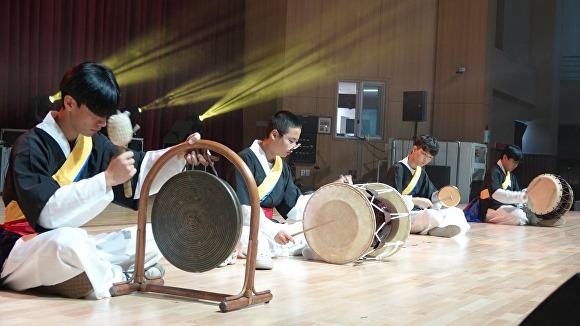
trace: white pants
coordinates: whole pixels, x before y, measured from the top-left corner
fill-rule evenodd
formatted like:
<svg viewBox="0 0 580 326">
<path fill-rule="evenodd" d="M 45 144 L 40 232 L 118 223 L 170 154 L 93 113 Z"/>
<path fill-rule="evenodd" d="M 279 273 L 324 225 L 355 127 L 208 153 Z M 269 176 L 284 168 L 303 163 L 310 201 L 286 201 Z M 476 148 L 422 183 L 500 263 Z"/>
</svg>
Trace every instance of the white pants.
<svg viewBox="0 0 580 326">
<path fill-rule="evenodd" d="M 5 262 L 1 275 L 4 279 L 4 286 L 16 291 L 20 291 L 41 286 L 48 286 L 58 284 L 85 272 L 93 286 L 94 294 L 90 296 L 98 299 L 110 297 L 109 290 L 113 283 L 125 280 L 123 272 L 133 270 L 136 250 L 136 236 L 137 226 L 118 231 L 94 236 L 88 235 L 84 229 L 64 227 L 39 234 L 26 240 L 22 238 L 17 241 Z M 146 268 L 155 264 L 162 257 L 154 240 L 150 224 L 147 224 L 146 232 L 145 263 Z"/>
<path fill-rule="evenodd" d="M 294 237 L 295 243 L 289 243 L 285 245 L 278 244 L 272 239 L 261 232 L 258 232 L 258 253 L 262 253 L 267 252 L 273 257 L 294 255 L 301 254 L 301 250 L 306 246 L 306 240 L 303 233 Z M 250 227 L 248 226 L 243 226 L 242 233 L 240 240 L 244 252 L 247 252 L 247 248 L 249 243 Z M 301 222 L 290 224 L 284 224 L 286 231 L 291 234 L 302 231 L 303 227 Z M 274 221 L 269 223 L 275 223 Z"/>
<path fill-rule="evenodd" d="M 454 225 L 459 226 L 461 230 L 460 235 L 464 235 L 470 229 L 470 225 L 467 222 L 464 214 L 462 210 L 456 207 L 451 207 L 438 210 L 432 209 L 425 209 L 418 211 L 411 211 L 411 229 L 410 233 L 427 235 L 430 229 L 437 227 L 443 227 L 449 225 Z"/>
<path fill-rule="evenodd" d="M 511 205 L 501 205 L 497 210 L 491 209 L 487 209 L 486 215 L 485 222 L 497 224 L 510 225 L 526 225 L 531 224 L 536 225 L 538 219 L 536 215 L 527 210 Z"/>
</svg>

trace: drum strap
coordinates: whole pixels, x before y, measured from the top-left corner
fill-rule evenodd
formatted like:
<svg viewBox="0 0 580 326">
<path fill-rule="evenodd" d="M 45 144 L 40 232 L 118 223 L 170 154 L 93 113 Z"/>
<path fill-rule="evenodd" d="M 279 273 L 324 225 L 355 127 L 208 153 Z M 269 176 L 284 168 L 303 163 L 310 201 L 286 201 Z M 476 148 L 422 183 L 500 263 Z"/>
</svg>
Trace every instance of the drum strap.
<svg viewBox="0 0 580 326">
<path fill-rule="evenodd" d="M 78 136 L 77 142 L 70 154 L 67 158 L 65 162 L 53 176 L 53 179 L 61 186 L 70 184 L 79 179 L 81 173 L 86 166 L 92 150 L 92 138 L 80 135 Z M 30 225 L 26 219 L 17 201 L 13 200 L 5 207 L 5 216 L 3 228 L 8 231 L 21 235 L 25 235 L 35 233 L 34 229 Z"/>
<path fill-rule="evenodd" d="M 258 187 L 258 193 L 260 198 L 260 202 L 263 202 L 266 198 L 266 196 L 270 194 L 273 190 L 279 179 L 282 173 L 283 168 L 283 164 L 282 159 L 278 156 L 276 156 L 274 165 L 271 170 L 266 177 Z"/>
<path fill-rule="evenodd" d="M 421 174 L 421 166 L 417 166 L 417 167 L 410 182 L 404 190 L 403 189 L 402 195 L 409 195 L 413 190 L 416 186 L 418 182 L 419 178 Z"/>
<path fill-rule="evenodd" d="M 507 189 L 507 187 L 511 184 L 510 171 L 507 171 L 505 180 L 504 181 L 502 184 L 502 189 Z M 490 197 L 489 191 L 486 187 L 486 189 L 482 190 L 480 194 L 480 199 L 486 199 Z"/>
</svg>

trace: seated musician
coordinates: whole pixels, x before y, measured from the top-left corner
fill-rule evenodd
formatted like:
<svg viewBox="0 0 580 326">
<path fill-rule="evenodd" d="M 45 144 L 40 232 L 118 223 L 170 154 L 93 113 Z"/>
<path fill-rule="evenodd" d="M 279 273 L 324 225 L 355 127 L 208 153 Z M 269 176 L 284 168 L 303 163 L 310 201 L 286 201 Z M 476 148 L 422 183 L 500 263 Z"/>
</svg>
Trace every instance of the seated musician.
<svg viewBox="0 0 580 326">
<path fill-rule="evenodd" d="M 515 175 L 511 172 L 516 168 L 523 158 L 523 152 L 517 145 L 509 145 L 501 152 L 501 157 L 496 164 L 486 171 L 480 195 L 480 202 L 479 217 L 482 221 L 496 224 L 517 225 L 554 226 L 561 226 L 565 224 L 565 219 L 562 217 L 551 219 L 541 219 L 524 206 L 528 200 L 525 189 L 520 189 Z"/>
<path fill-rule="evenodd" d="M 2 194 L 6 209 L 4 224 L 0 224 L 0 285 L 16 291 L 36 288 L 74 298 L 86 297 L 99 299 L 111 296 L 110 289 L 113 283 L 125 280 L 135 265 L 135 248 L 136 227 L 94 236 L 79 227 L 98 216 L 112 201 L 131 206 L 138 200 L 143 180 L 153 164 L 167 149 L 151 152 L 137 152 L 129 151 L 119 154 L 119 148 L 98 131 L 107 125 L 107 117 L 117 112 L 121 94 L 113 72 L 107 67 L 97 63 L 85 62 L 74 67 L 65 74 L 61 81 L 62 105 L 59 111 L 50 111 L 41 123 L 23 135 L 14 143 Z M 208 165 L 204 157 L 193 152 L 174 158 L 157 177 L 158 183 L 150 192 L 154 193 L 170 177 L 182 171 L 186 163 Z M 162 256 L 152 237 L 147 237 L 145 260 L 146 276 L 163 276 L 164 268 L 157 262 Z M 132 179 L 133 197 L 126 198 L 123 191 L 123 182 Z M 192 144 L 200 138 L 198 133 L 187 138 Z"/>
<path fill-rule="evenodd" d="M 435 137 L 428 135 L 421 135 L 415 141 L 411 154 L 389 168 L 386 183 L 401 193 L 411 211 L 411 233 L 444 237 L 452 237 L 461 234 L 465 234 L 470 228 L 462 211 L 455 207 L 441 209 L 442 206 L 438 199 L 438 191 L 429 178 L 423 167 L 430 162 L 432 158 L 438 154 L 439 145 Z"/>
<path fill-rule="evenodd" d="M 302 125 L 299 119 L 292 113 L 288 111 L 279 111 L 271 117 L 263 140 L 255 140 L 252 145 L 238 154 L 248 166 L 258 185 L 261 208 L 256 269 L 272 269 L 272 262 L 271 257 L 285 254 L 300 255 L 307 242 L 302 234 L 292 238 L 292 234 L 302 231 L 302 220 L 304 209 L 310 195 L 303 195 L 293 181 L 291 170 L 288 164 L 282 160 L 300 146 L 299 141 Z M 242 208 L 244 219 L 244 226 L 241 239 L 243 252 L 247 251 L 250 217 L 250 201 L 247 188 L 242 176 L 236 168 L 236 189 Z M 274 208 L 284 219 L 297 222 L 290 224 L 272 222 L 272 217 Z M 351 176 L 349 175 L 334 181 L 352 183 Z"/>
</svg>

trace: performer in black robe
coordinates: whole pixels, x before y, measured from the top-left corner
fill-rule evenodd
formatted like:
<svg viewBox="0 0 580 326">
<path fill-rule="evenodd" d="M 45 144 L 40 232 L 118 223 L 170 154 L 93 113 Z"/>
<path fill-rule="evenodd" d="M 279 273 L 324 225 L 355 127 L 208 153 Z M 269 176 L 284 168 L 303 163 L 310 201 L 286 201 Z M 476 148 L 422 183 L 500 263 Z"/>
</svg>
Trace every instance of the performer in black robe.
<svg viewBox="0 0 580 326">
<path fill-rule="evenodd" d="M 106 125 L 107 117 L 116 112 L 119 104 L 120 92 L 114 76 L 110 69 L 97 63 L 83 63 L 70 69 L 61 81 L 62 106 L 60 110 L 49 112 L 44 121 L 20 137 L 13 146 L 5 185 L 2 194 L 6 209 L 4 224 L 0 228 L 1 280 L 3 286 L 18 291 L 39 287 L 53 286 L 85 273 L 89 283 L 90 297 L 99 298 L 110 297 L 109 288 L 116 282 L 122 281 L 134 266 L 136 227 L 92 237 L 79 227 L 97 216 L 112 201 L 134 208 L 140 195 L 140 187 L 151 166 L 166 150 L 145 153 L 129 151 L 118 155 L 118 147 L 97 131 Z M 161 170 L 150 190 L 154 194 L 168 178 L 182 170 L 186 163 L 198 164 L 200 157 L 189 153 L 183 157 L 176 157 Z M 147 240 L 145 259 L 145 268 L 155 265 L 161 256 L 151 235 Z M 133 197 L 125 199 L 122 184 L 132 177 Z M 200 138 L 196 133 L 188 139 L 192 142 Z M 153 235 L 150 229 L 146 234 Z M 158 272 L 163 273 L 159 265 Z"/>
<path fill-rule="evenodd" d="M 306 244 L 303 234 L 293 238 L 291 234 L 302 230 L 302 220 L 304 208 L 311 195 L 303 195 L 298 187 L 294 184 L 290 168 L 282 159 L 300 146 L 299 141 L 301 130 L 301 122 L 295 115 L 287 111 L 278 111 L 271 118 L 266 131 L 266 137 L 262 140 L 255 140 L 250 148 L 243 150 L 239 154 L 251 171 L 257 183 L 261 204 L 260 220 L 259 245 L 257 264 L 257 268 L 266 269 L 272 269 L 271 256 L 289 255 L 300 255 Z M 247 188 L 241 174 L 236 170 L 236 191 L 244 213 L 244 230 L 242 234 L 242 246 L 247 246 L 249 232 L 250 202 Z M 273 209 L 276 209 L 289 224 L 277 223 L 270 221 Z M 352 183 L 351 175 L 349 175 L 334 181 Z"/>
<path fill-rule="evenodd" d="M 283 168 L 281 174 L 275 185 L 261 200 L 261 207 L 265 208 L 276 209 L 284 219 L 288 219 L 288 215 L 292 209 L 294 209 L 299 199 L 302 195 L 301 190 L 297 187 L 293 181 L 291 169 L 287 163 L 282 160 Z M 240 152 L 239 155 L 249 167 L 255 179 L 257 185 L 261 185 L 266 178 L 266 173 L 270 173 L 271 169 L 269 166 L 265 171 L 265 167 L 262 163 L 267 161 L 265 153 L 260 147 L 260 141 L 256 140 L 251 147 Z M 248 192 L 242 177 L 238 171 L 236 184 L 240 185 L 237 188 L 237 193 L 241 203 L 248 206 L 250 203 Z M 301 214 L 293 214 L 294 216 Z"/>
<path fill-rule="evenodd" d="M 517 225 L 556 226 L 561 226 L 565 224 L 565 220 L 563 217 L 547 220 L 540 219 L 525 206 L 528 199 L 525 189 L 521 189 L 513 172 L 523 158 L 523 152 L 517 145 L 510 145 L 503 149 L 500 160 L 494 165 L 486 171 L 479 200 L 480 204 L 479 217 L 482 221 L 496 224 Z"/>
<path fill-rule="evenodd" d="M 423 167 L 438 153 L 439 146 L 437 141 L 433 136 L 423 135 L 416 139 L 411 153 L 407 157 L 391 166 L 387 172 L 386 183 L 402 194 L 411 212 L 411 233 L 447 237 L 452 237 L 461 234 L 465 234 L 470 228 L 461 210 L 456 207 L 443 208 L 438 198 L 438 190 L 432 183 Z"/>
</svg>

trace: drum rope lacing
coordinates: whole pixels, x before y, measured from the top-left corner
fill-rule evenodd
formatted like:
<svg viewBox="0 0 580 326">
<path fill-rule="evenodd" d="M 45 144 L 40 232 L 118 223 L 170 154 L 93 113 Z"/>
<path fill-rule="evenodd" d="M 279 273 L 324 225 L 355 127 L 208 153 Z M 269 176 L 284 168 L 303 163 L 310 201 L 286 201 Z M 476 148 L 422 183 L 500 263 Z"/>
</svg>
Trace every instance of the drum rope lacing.
<svg viewBox="0 0 580 326">
<path fill-rule="evenodd" d="M 382 244 L 385 246 L 392 246 L 393 248 L 378 255 L 374 257 L 367 257 L 367 255 L 376 250 L 376 247 L 381 243 L 383 243 L 384 238 L 388 236 L 388 233 L 383 234 L 385 235 L 379 236 L 381 231 L 387 224 L 391 220 L 405 217 L 409 216 L 409 213 L 391 213 L 383 207 L 377 205 L 375 200 L 378 195 L 389 192 L 395 191 L 395 189 L 384 189 L 378 191 L 374 189 L 360 187 L 356 184 L 355 187 L 362 189 L 366 192 L 371 195 L 370 204 L 384 214 L 389 214 L 389 221 L 386 221 L 381 224 L 374 233 L 375 238 L 378 241 L 376 246 L 364 254 L 360 259 L 371 260 L 382 260 L 382 258 L 388 256 L 393 249 L 399 246 L 403 245 L 404 242 L 400 241 L 390 242 Z"/>
</svg>

